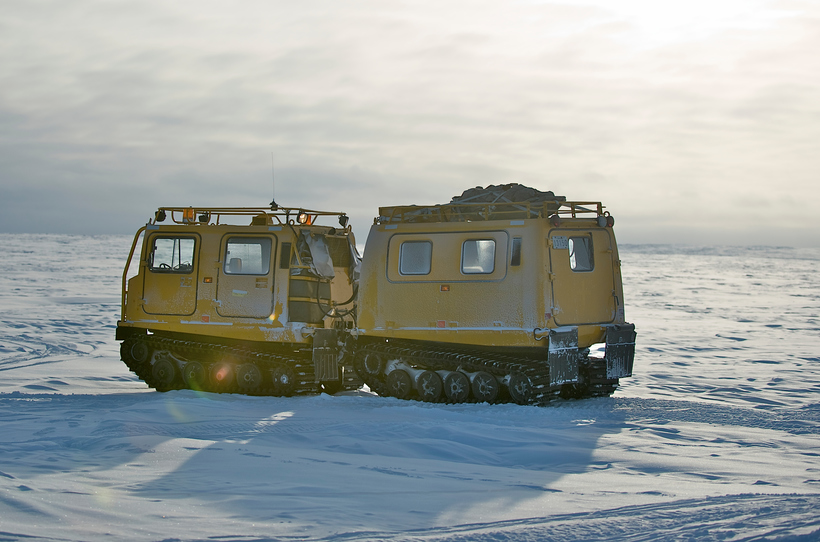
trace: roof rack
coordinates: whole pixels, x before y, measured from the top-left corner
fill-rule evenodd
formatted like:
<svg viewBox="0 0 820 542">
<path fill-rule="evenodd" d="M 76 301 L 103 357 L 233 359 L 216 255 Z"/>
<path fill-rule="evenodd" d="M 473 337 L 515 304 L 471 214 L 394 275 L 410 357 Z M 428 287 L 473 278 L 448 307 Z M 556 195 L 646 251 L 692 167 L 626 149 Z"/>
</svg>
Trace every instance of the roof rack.
<svg viewBox="0 0 820 542">
<path fill-rule="evenodd" d="M 333 212 L 291 207 L 278 207 L 274 208 L 268 207 L 160 207 L 155 214 L 154 222 L 163 222 L 169 214 L 171 219 L 175 224 L 220 224 L 222 217 L 252 216 L 252 224 L 264 225 L 276 223 L 282 225 L 291 224 L 314 225 L 319 217 L 332 216 L 337 216 L 342 227 L 346 227 L 348 220 L 346 213 L 342 212 Z"/>
<path fill-rule="evenodd" d="M 374 224 L 407 223 L 458 222 L 544 218 L 548 218 L 554 214 L 562 218 L 593 218 L 604 215 L 604 206 L 599 202 L 550 200 L 552 201 L 528 202 L 457 203 L 422 206 L 413 205 L 384 207 L 379 208 L 379 216 L 374 219 Z"/>
</svg>

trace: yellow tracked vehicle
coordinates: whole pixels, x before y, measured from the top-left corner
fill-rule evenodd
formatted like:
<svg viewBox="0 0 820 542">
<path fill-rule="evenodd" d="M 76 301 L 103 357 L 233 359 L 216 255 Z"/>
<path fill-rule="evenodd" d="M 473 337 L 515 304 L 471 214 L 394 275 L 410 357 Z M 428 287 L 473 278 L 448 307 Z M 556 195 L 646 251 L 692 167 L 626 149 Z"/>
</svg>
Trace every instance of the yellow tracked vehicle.
<svg viewBox="0 0 820 542">
<path fill-rule="evenodd" d="M 635 327 L 625 321 L 619 256 L 612 228 L 614 220 L 599 202 L 569 202 L 552 194 L 514 184 L 469 190 L 446 205 L 382 207 L 370 231 L 365 249 L 359 289 L 355 369 L 371 390 L 396 397 L 448 402 L 512 400 L 524 404 L 544 404 L 557 395 L 576 397 L 610 395 L 621 377 L 631 376 L 634 355 Z M 604 345 L 604 356 L 589 355 L 593 345 Z"/>
<path fill-rule="evenodd" d="M 623 377 L 631 376 L 636 328 L 625 321 L 619 257 L 610 216 L 601 203 L 568 201 L 553 194 L 513 184 L 472 189 L 444 205 L 382 207 L 369 233 L 363 260 L 359 258 L 346 214 L 291 208 L 160 208 L 153 219 L 136 233 L 123 275 L 122 314 L 116 330 L 123 360 L 139 377 L 157 390 L 190 389 L 264 395 L 288 395 L 354 389 L 364 383 L 381 395 L 435 402 L 512 401 L 522 404 L 546 404 L 553 397 L 609 396 Z M 335 217 L 340 225 L 318 225 Z"/>
<path fill-rule="evenodd" d="M 361 383 L 352 371 L 340 366 L 340 347 L 354 325 L 353 307 L 360 261 L 346 214 L 280 207 L 272 204 L 271 208 L 159 208 L 154 219 L 136 233 L 123 275 L 122 312 L 117 328 L 122 360 L 143 380 L 160 391 L 182 388 L 252 394 L 285 395 L 358 387 Z M 323 220 L 338 218 L 338 226 L 318 225 Z M 137 273 L 129 278 L 132 261 Z M 138 260 L 133 259 L 139 246 Z"/>
</svg>

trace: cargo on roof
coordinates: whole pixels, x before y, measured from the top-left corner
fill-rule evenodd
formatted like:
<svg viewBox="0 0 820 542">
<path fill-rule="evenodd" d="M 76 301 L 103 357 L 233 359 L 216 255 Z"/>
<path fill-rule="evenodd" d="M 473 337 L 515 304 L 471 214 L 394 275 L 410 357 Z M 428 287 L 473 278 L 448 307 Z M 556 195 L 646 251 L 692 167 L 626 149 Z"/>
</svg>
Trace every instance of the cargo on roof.
<svg viewBox="0 0 820 542">
<path fill-rule="evenodd" d="M 453 197 L 449 203 L 428 205 L 407 205 L 380 207 L 379 216 L 374 220 L 376 223 L 453 222 L 512 219 L 547 218 L 554 215 L 571 217 L 586 216 L 604 216 L 604 207 L 600 202 L 588 201 L 567 201 L 566 196 L 557 196 L 551 191 L 542 191 L 516 183 L 501 185 L 490 185 L 485 188 L 479 186 L 464 191 L 461 195 Z"/>
</svg>

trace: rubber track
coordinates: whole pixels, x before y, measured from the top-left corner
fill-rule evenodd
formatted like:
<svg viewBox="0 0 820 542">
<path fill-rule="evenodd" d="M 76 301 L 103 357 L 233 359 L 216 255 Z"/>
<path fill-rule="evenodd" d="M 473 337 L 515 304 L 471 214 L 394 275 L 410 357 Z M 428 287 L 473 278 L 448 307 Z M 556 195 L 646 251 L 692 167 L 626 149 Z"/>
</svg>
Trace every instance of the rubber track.
<svg viewBox="0 0 820 542">
<path fill-rule="evenodd" d="M 133 372 L 150 387 L 162 392 L 177 389 L 189 389 L 185 384 L 177 366 L 177 374 L 171 386 L 162 386 L 153 378 L 151 362 L 152 353 L 158 351 L 167 351 L 180 360 L 201 362 L 208 376 L 214 363 L 229 359 L 235 369 L 244 363 L 254 363 L 263 374 L 263 383 L 257 389 L 242 389 L 233 377 L 231 385 L 216 387 L 212 385 L 204 386 L 204 391 L 223 393 L 235 393 L 258 396 L 285 396 L 315 394 L 319 392 L 314 376 L 313 361 L 308 353 L 303 356 L 279 354 L 204 342 L 178 340 L 149 335 L 124 340 L 121 347 L 121 357 L 128 367 Z M 271 372 L 277 368 L 282 369 L 288 368 L 294 378 L 291 389 L 284 391 L 274 386 L 270 378 Z M 131 347 L 138 341 L 143 341 L 148 346 L 150 353 L 146 361 L 138 362 L 130 355 Z M 343 389 L 357 389 L 361 384 L 357 377 L 348 375 L 342 385 Z M 352 366 L 346 373 L 353 373 Z"/>
<path fill-rule="evenodd" d="M 619 379 L 608 379 L 606 376 L 606 360 L 603 358 L 587 358 L 583 360 L 585 368 L 584 375 L 587 380 L 586 393 L 582 392 L 579 398 L 590 397 L 600 397 L 609 396 L 613 394 L 619 384 Z"/>
<path fill-rule="evenodd" d="M 550 388 L 549 368 L 546 361 L 498 355 L 489 356 L 484 352 L 465 350 L 438 350 L 430 348 L 422 348 L 410 342 L 393 340 L 389 343 L 370 343 L 357 350 L 354 367 L 364 382 L 373 391 L 382 396 L 389 396 L 385 380 L 387 375 L 383 374 L 376 378 L 360 369 L 363 358 L 369 353 L 377 354 L 385 360 L 401 359 L 410 365 L 418 369 L 472 372 L 485 371 L 491 373 L 498 379 L 502 389 L 501 380 L 504 376 L 518 372 L 529 379 L 532 390 L 527 404 L 545 406 L 553 399 L 560 397 L 580 398 L 606 396 L 611 395 L 617 387 L 618 380 L 606 379 L 606 364 L 604 359 L 594 358 L 584 358 L 583 362 L 586 384 L 580 387 L 571 386 L 569 394 L 560 388 Z M 495 402 L 510 402 L 509 395 L 500 393 Z M 469 401 L 476 401 L 471 396 Z"/>
</svg>

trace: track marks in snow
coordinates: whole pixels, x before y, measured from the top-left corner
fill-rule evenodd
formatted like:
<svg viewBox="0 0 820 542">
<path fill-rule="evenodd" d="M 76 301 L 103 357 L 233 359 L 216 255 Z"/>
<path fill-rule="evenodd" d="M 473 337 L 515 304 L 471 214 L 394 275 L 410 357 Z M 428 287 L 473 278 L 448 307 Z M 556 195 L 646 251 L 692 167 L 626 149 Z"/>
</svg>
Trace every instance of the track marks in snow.
<svg viewBox="0 0 820 542">
<path fill-rule="evenodd" d="M 721 404 L 678 400 L 625 398 L 615 397 L 601 403 L 609 405 L 613 412 L 622 412 L 627 422 L 641 421 L 645 425 L 659 425 L 680 422 L 746 427 L 784 431 L 795 434 L 820 434 L 820 404 L 807 405 L 799 408 L 783 408 L 768 410 L 761 410 L 737 407 Z"/>
<path fill-rule="evenodd" d="M 76 342 L 77 337 L 54 337 L 52 328 L 48 338 L 53 340 L 47 340 L 45 335 L 39 335 L 35 336 L 27 334 L 15 335 L 9 338 L 2 330 L 8 327 L 7 322 L 0 321 L 0 371 L 6 371 L 63 362 L 72 357 L 89 355 L 94 352 L 103 341 Z"/>
<path fill-rule="evenodd" d="M 421 541 L 430 542 L 464 542 L 480 540 L 496 542 L 563 542 L 567 540 L 619 540 L 637 542 L 663 540 L 700 541 L 717 541 L 726 540 L 741 541 L 785 539 L 809 542 L 820 538 L 820 520 L 815 511 L 820 504 L 820 495 L 765 495 L 743 494 L 697 499 L 674 500 L 656 504 L 632 506 L 589 512 L 497 522 L 467 524 L 444 528 L 436 528 L 397 532 L 348 532 L 317 539 L 323 542 L 351 540 L 379 540 L 399 542 Z"/>
<path fill-rule="evenodd" d="M 369 467 L 361 466 L 359 469 L 385 474 L 392 476 L 397 476 L 409 478 L 422 478 L 422 477 L 415 475 L 410 474 L 400 469 L 391 468 Z"/>
</svg>

